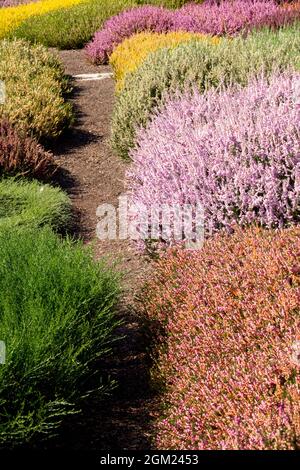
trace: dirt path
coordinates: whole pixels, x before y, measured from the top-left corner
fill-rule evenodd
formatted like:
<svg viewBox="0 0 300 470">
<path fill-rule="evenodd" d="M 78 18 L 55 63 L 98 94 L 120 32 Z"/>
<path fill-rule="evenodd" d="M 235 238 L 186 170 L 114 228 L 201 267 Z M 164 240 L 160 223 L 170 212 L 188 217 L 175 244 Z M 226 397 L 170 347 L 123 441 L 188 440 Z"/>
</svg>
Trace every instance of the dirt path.
<svg viewBox="0 0 300 470">
<path fill-rule="evenodd" d="M 69 178 L 63 178 L 61 183 L 69 192 L 72 198 L 74 206 L 79 214 L 78 226 L 81 234 L 87 241 L 96 240 L 96 253 L 98 257 L 104 254 L 114 259 L 119 258 L 121 267 L 127 271 L 127 287 L 137 284 L 136 280 L 144 274 L 145 262 L 129 241 L 101 241 L 96 239 L 97 207 L 101 204 L 112 204 L 117 208 L 118 198 L 124 191 L 125 174 L 128 164 L 112 154 L 109 144 L 110 121 L 114 102 L 114 82 L 111 77 L 100 81 L 74 81 L 74 92 L 73 99 L 77 115 L 77 121 L 72 131 L 59 142 L 54 150 L 58 158 L 58 163 L 69 173 Z M 66 72 L 72 76 L 85 73 L 106 73 L 111 71 L 108 66 L 96 67 L 87 62 L 83 51 L 60 51 L 60 56 L 65 65 Z"/>
<path fill-rule="evenodd" d="M 58 142 L 53 150 L 57 157 L 57 161 L 64 170 L 64 175 L 60 179 L 60 183 L 69 193 L 78 216 L 78 233 L 88 242 L 92 240 L 95 244 L 95 252 L 97 257 L 105 255 L 114 259 L 119 258 L 121 270 L 126 271 L 124 286 L 123 304 L 120 308 L 120 315 L 126 322 L 119 332 L 127 336 L 115 349 L 113 358 L 107 365 L 107 373 L 118 381 L 120 385 L 113 398 L 104 403 L 89 403 L 80 419 L 72 419 L 60 438 L 64 448 L 91 450 L 146 449 L 150 447 L 149 438 L 152 409 L 152 398 L 148 383 L 149 362 L 146 350 L 147 340 L 140 317 L 134 306 L 134 296 L 140 285 L 148 268 L 147 263 L 128 241 L 98 241 L 95 232 L 97 223 L 96 210 L 101 203 L 117 204 L 118 196 L 124 192 L 125 172 L 128 164 L 122 161 L 111 153 L 108 142 L 111 116 L 114 99 L 114 82 L 111 77 L 100 81 L 74 81 L 74 91 L 72 99 L 75 105 L 78 119 L 72 130 Z M 59 53 L 68 74 L 72 76 L 85 73 L 110 72 L 109 67 L 96 67 L 87 63 L 83 51 L 61 51 Z"/>
</svg>

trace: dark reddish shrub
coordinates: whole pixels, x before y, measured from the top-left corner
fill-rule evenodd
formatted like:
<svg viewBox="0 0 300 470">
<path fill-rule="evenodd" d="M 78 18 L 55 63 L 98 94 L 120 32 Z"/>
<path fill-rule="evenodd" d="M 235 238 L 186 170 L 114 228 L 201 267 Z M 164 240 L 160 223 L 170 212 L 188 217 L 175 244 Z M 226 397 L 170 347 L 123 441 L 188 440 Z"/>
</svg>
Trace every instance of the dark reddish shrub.
<svg viewBox="0 0 300 470">
<path fill-rule="evenodd" d="M 47 152 L 31 137 L 24 137 L 5 120 L 0 120 L 0 176 L 7 175 L 27 176 L 36 178 L 42 180 L 47 180 L 52 176 L 56 170 L 56 166 L 53 155 L 51 153 Z"/>
</svg>

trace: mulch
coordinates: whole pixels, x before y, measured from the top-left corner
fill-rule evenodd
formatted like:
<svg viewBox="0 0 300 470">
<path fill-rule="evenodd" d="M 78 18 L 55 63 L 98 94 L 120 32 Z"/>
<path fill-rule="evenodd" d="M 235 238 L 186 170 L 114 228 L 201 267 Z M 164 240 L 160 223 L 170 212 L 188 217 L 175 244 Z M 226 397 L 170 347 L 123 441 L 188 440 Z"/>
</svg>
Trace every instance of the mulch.
<svg viewBox="0 0 300 470">
<path fill-rule="evenodd" d="M 157 399 L 149 384 L 149 370 L 152 364 L 149 355 L 150 338 L 145 328 L 136 297 L 143 282 L 151 267 L 149 263 L 129 240 L 102 241 L 96 238 L 97 207 L 104 202 L 117 206 L 118 198 L 125 191 L 125 174 L 129 164 L 112 154 L 109 144 L 110 121 L 114 102 L 114 82 L 111 77 L 100 81 L 73 81 L 74 89 L 71 98 L 75 108 L 77 119 L 71 130 L 58 140 L 52 148 L 58 163 L 62 169 L 58 176 L 57 181 L 70 195 L 73 205 L 75 217 L 74 234 L 93 244 L 96 259 L 104 256 L 113 263 L 118 260 L 117 269 L 125 272 L 123 284 L 124 291 L 119 309 L 119 315 L 123 322 L 118 332 L 123 338 L 115 346 L 111 357 L 101 364 L 102 372 L 117 381 L 118 385 L 112 396 L 103 402 L 95 399 L 84 404 L 81 414 L 68 419 L 57 438 L 46 447 L 68 450 L 148 450 L 151 446 L 152 422 L 157 413 Z M 58 51 L 65 66 L 66 73 L 73 76 L 77 74 L 111 72 L 108 66 L 97 67 L 87 62 L 83 51 Z"/>
</svg>

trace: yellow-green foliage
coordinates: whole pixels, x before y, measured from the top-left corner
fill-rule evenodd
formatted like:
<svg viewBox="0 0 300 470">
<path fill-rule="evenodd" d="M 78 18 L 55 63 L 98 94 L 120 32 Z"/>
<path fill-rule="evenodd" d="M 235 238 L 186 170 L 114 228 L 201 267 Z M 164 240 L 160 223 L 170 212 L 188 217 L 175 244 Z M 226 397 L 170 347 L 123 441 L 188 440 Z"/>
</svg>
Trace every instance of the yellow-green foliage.
<svg viewBox="0 0 300 470">
<path fill-rule="evenodd" d="M 3 40 L 0 44 L 0 79 L 5 83 L 6 91 L 6 99 L 4 104 L 0 104 L 0 118 L 5 117 L 21 131 L 39 138 L 52 138 L 58 136 L 61 132 L 72 121 L 72 106 L 65 101 L 64 95 L 68 88 L 68 83 L 61 64 L 59 60 L 42 45 L 31 46 L 25 41 L 15 40 L 11 41 Z"/>
<path fill-rule="evenodd" d="M 51 11 L 57 10 L 63 8 L 67 8 L 80 3 L 84 2 L 86 0 L 42 0 L 35 3 L 31 3 L 23 5 L 19 5 L 14 7 L 9 7 L 1 9 L 0 22 L 0 39 L 4 38 L 9 32 L 16 28 L 25 20 L 32 16 L 38 15 L 42 15 Z"/>
<path fill-rule="evenodd" d="M 191 41 L 192 40 L 199 40 L 208 39 L 208 36 L 202 34 L 179 31 L 180 32 L 160 33 L 155 33 L 147 32 L 139 33 L 123 41 L 114 51 L 110 58 L 110 63 L 114 70 L 115 78 L 117 82 L 116 89 L 119 93 L 123 89 L 126 73 L 134 72 L 147 57 L 151 53 L 165 47 L 175 47 L 182 43 Z M 221 40 L 216 37 L 211 38 L 212 43 L 216 43 Z"/>
</svg>

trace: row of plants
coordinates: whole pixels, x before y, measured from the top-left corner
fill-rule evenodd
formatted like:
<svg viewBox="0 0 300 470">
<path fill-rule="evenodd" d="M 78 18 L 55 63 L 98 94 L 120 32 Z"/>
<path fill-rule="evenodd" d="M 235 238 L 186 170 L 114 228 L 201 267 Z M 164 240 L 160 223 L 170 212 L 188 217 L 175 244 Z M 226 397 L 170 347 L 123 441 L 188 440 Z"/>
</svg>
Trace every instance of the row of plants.
<svg viewBox="0 0 300 470">
<path fill-rule="evenodd" d="M 201 4 L 189 3 L 180 9 L 172 10 L 161 7 L 147 6 L 126 10 L 106 21 L 102 29 L 96 33 L 91 43 L 87 45 L 86 50 L 90 59 L 97 64 L 103 64 L 107 62 L 115 47 L 125 39 L 138 32 L 149 31 L 160 33 L 174 31 L 185 31 L 220 36 L 224 35 L 231 36 L 241 33 L 245 34 L 254 29 L 267 26 L 274 28 L 290 23 L 300 16 L 300 12 L 296 9 L 285 8 L 269 0 L 236 0 L 232 2 L 226 1 L 221 2 L 209 1 Z"/>
<path fill-rule="evenodd" d="M 189 1 L 184 0 L 77 0 L 76 4 L 66 4 L 62 1 L 52 0 L 47 0 L 47 11 L 45 4 L 41 10 L 41 6 L 46 0 L 39 0 L 37 6 L 33 7 L 34 1 L 22 2 L 21 8 L 24 8 L 23 3 L 30 3 L 26 8 L 26 16 L 19 17 L 18 24 L 9 20 L 11 13 L 6 13 L 8 16 L 4 23 L 5 15 L 0 20 L 0 36 L 25 39 L 33 43 L 37 42 L 49 47 L 56 47 L 62 49 L 71 49 L 83 47 L 103 25 L 103 23 L 111 17 L 131 7 L 147 4 L 173 9 L 180 8 Z M 175 15 L 177 28 L 194 31 L 194 27 L 189 18 L 189 10 L 184 13 L 180 11 Z M 284 13 L 277 8 L 278 22 L 284 21 L 284 15 L 293 15 L 297 13 Z M 204 0 L 193 0 L 197 4 L 201 4 Z M 225 25 L 228 26 L 228 19 L 225 13 Z M 202 21 L 201 17 L 197 16 L 197 22 Z M 266 11 L 261 11 L 261 15 L 266 15 Z M 275 22 L 276 13 L 273 8 L 274 18 Z M 14 6 L 18 0 L 12 0 Z M 264 0 L 266 4 L 271 0 Z M 278 0 L 279 4 L 284 2 Z M 9 5 L 4 3 L 4 7 Z M 186 18 L 181 22 L 181 18 Z M 245 8 L 248 13 L 249 9 Z M 172 14 L 171 10 L 168 14 Z M 147 31 L 150 25 L 148 24 Z"/>
<path fill-rule="evenodd" d="M 32 16 L 38 16 L 51 11 L 56 10 L 62 7 L 67 8 L 77 4 L 83 0 L 63 0 L 63 2 L 56 0 L 42 0 L 42 1 L 23 4 L 2 9 L 1 13 L 0 22 L 0 39 L 5 38 L 9 33 L 15 29 L 24 21 Z"/>
<path fill-rule="evenodd" d="M 240 28 L 240 34 L 223 34 L 217 41 L 214 36 L 190 37 L 164 30 L 164 15 L 150 15 L 158 29 L 140 11 L 148 12 L 149 6 L 138 11 L 132 9 L 110 20 L 95 37 L 93 45 L 104 61 L 109 59 L 117 78 L 117 96 L 112 122 L 112 147 L 118 155 L 128 160 L 127 184 L 129 199 L 140 212 L 165 205 L 201 205 L 204 210 L 205 242 L 203 248 L 192 252 L 166 237 L 155 269 L 141 296 L 141 303 L 157 337 L 157 345 L 153 352 L 154 364 L 153 373 L 154 384 L 163 392 L 161 418 L 156 425 L 155 448 L 163 449 L 300 449 L 299 408 L 299 246 L 299 177 L 300 123 L 299 102 L 300 66 L 299 19 L 283 25 L 266 17 L 266 23 L 258 21 L 259 28 Z M 240 2 L 205 2 L 201 7 L 202 19 L 214 9 L 233 13 Z M 299 11 L 297 2 L 278 7 L 274 2 L 268 2 L 270 12 L 278 8 Z M 228 17 L 228 25 L 240 23 L 241 15 Z M 252 2 L 252 7 L 261 8 L 267 2 Z M 187 6 L 186 11 L 195 12 L 196 6 Z"/>
<path fill-rule="evenodd" d="M 125 9 L 130 7 L 148 3 L 160 5 L 170 8 L 176 8 L 182 6 L 187 0 L 81 0 L 6 0 L 0 1 L 0 7 L 4 8 L 1 13 L 0 24 L 0 37 L 12 37 L 21 39 L 25 39 L 33 43 L 37 42 L 49 47 L 56 47 L 62 49 L 67 49 L 80 48 L 90 40 L 94 34 L 103 24 L 105 20 Z M 201 0 L 196 3 L 201 3 Z"/>
<path fill-rule="evenodd" d="M 96 263 L 91 249 L 67 235 L 72 219 L 71 202 L 67 194 L 55 184 L 54 178 L 59 169 L 53 155 L 42 146 L 41 142 L 57 138 L 72 122 L 74 112 L 66 99 L 70 86 L 59 61 L 42 46 L 31 46 L 23 41 L 0 41 L 0 79 L 6 84 L 6 100 L 0 106 L 0 340 L 5 343 L 6 351 L 5 363 L 0 365 L 0 447 L 6 449 L 40 442 L 54 435 L 67 416 L 80 412 L 83 402 L 93 393 L 101 399 L 110 392 L 114 383 L 102 373 L 101 361 L 110 351 L 118 322 L 115 311 L 120 289 L 120 277 L 101 260 Z"/>
<path fill-rule="evenodd" d="M 123 158 L 130 158 L 130 152 L 135 144 L 137 130 L 141 127 L 145 127 L 153 111 L 164 105 L 168 96 L 176 94 L 178 90 L 182 91 L 196 87 L 202 92 L 212 87 L 227 86 L 232 83 L 246 84 L 250 76 L 262 70 L 266 76 L 271 74 L 275 68 L 283 69 L 300 66 L 299 58 L 300 42 L 298 33 L 298 22 L 292 26 L 275 31 L 263 30 L 252 33 L 246 38 L 240 37 L 233 39 L 223 38 L 218 42 L 210 40 L 192 41 L 182 44 L 178 47 L 162 48 L 146 56 L 144 60 L 134 72 L 126 74 L 123 88 L 118 95 L 112 118 L 112 133 L 111 140 L 114 151 Z M 135 43 L 138 50 L 140 41 L 138 36 Z M 128 63 L 130 68 L 132 59 Z"/>
</svg>

